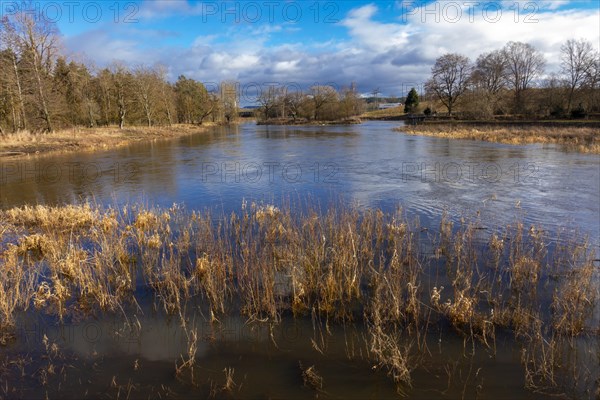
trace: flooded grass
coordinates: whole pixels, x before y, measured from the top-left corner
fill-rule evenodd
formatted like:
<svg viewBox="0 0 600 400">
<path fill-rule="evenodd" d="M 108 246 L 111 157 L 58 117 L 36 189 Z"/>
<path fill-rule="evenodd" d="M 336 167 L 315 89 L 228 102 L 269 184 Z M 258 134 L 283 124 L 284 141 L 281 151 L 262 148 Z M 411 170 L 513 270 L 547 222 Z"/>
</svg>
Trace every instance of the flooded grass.
<svg viewBox="0 0 600 400">
<path fill-rule="evenodd" d="M 179 124 L 170 126 L 142 127 L 129 127 L 121 130 L 117 127 L 75 128 L 62 130 L 48 134 L 38 133 L 27 131 L 20 131 L 0 136 L 0 158 L 12 158 L 36 154 L 55 154 L 76 151 L 94 151 L 112 149 L 127 145 L 133 142 L 166 138 L 172 138 L 201 132 L 214 124 L 208 123 L 204 126 L 200 126 Z"/>
<path fill-rule="evenodd" d="M 208 372 L 202 362 L 206 343 L 216 343 L 201 325 L 217 330 L 232 318 L 239 318 L 247 328 L 265 327 L 261 340 L 272 345 L 269 354 L 276 359 L 283 346 L 278 332 L 300 322 L 306 328 L 297 339 L 304 346 L 289 368 L 301 393 L 328 397 L 337 378 L 327 375 L 326 356 L 341 357 L 364 372 L 385 375 L 399 396 L 420 393 L 426 372 L 449 384 L 447 389 L 440 388 L 435 397 L 476 396 L 494 383 L 482 382 L 477 365 L 461 366 L 440 362 L 442 342 L 459 341 L 464 361 L 476 356 L 500 361 L 499 349 L 508 341 L 512 349 L 518 349 L 522 384 L 529 392 L 594 398 L 598 390 L 598 298 L 599 267 L 595 248 L 582 237 L 550 237 L 541 227 L 525 226 L 518 221 L 495 231 L 480 230 L 476 222 L 452 222 L 444 215 L 438 231 L 424 230 L 400 209 L 391 214 L 376 210 L 359 211 L 348 207 L 330 207 L 325 214 L 309 207 L 301 211 L 269 205 L 243 203 L 241 212 L 223 215 L 188 210 L 176 205 L 167 209 L 133 205 L 109 209 L 88 204 L 59 207 L 29 206 L 0 211 L 0 325 L 4 362 L 0 375 L 5 397 L 21 397 L 15 375 L 24 386 L 31 385 L 30 376 L 35 376 L 42 391 L 55 397 L 77 397 L 77 380 L 82 378 L 68 366 L 91 361 L 74 361 L 56 344 L 44 337 L 37 345 L 44 357 L 34 360 L 24 353 L 9 351 L 21 341 L 19 321 L 38 315 L 61 326 L 112 316 L 127 332 L 144 332 L 149 314 L 162 316 L 153 326 L 175 324 L 184 341 L 170 367 L 174 382 L 156 382 L 152 389 L 136 381 L 149 362 L 136 356 L 124 373 L 106 383 L 116 398 L 161 397 L 177 386 L 179 396 L 185 397 L 186 390 L 215 397 L 245 397 L 252 386 L 240 365 L 223 365 Z"/>
<path fill-rule="evenodd" d="M 413 135 L 423 135 L 444 138 L 476 140 L 518 145 L 537 143 L 544 143 L 565 145 L 568 149 L 584 153 L 600 154 L 600 128 L 588 127 L 567 126 L 563 127 L 526 126 L 504 126 L 486 125 L 482 123 L 474 126 L 455 124 L 438 124 L 410 126 L 396 128 L 397 131 Z"/>
</svg>

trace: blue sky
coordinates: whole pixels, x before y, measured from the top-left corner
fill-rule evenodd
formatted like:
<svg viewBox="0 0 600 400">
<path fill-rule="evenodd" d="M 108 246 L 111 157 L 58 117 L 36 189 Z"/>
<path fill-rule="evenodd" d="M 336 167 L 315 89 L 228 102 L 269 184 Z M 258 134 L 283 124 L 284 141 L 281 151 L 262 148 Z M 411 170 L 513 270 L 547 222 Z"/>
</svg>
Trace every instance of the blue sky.
<svg viewBox="0 0 600 400">
<path fill-rule="evenodd" d="M 58 23 L 67 55 L 100 68 L 118 60 L 131 66 L 162 64 L 168 67 L 170 80 L 181 74 L 209 83 L 233 78 L 245 86 L 272 84 L 306 87 L 315 83 L 332 83 L 339 87 L 356 82 L 360 91 L 366 93 L 377 87 L 386 95 L 403 95 L 410 87 L 424 84 L 434 60 L 448 51 L 462 53 L 474 60 L 480 53 L 500 48 L 509 40 L 529 42 L 545 54 L 549 72 L 558 71 L 559 46 L 569 38 L 585 38 L 598 47 L 600 40 L 600 1 L 517 1 L 507 0 L 381 1 L 377 2 L 290 0 L 228 1 L 157 0 L 151 1 L 37 1 L 32 3 Z M 7 15 L 22 2 L 1 0 L 0 12 Z"/>
</svg>

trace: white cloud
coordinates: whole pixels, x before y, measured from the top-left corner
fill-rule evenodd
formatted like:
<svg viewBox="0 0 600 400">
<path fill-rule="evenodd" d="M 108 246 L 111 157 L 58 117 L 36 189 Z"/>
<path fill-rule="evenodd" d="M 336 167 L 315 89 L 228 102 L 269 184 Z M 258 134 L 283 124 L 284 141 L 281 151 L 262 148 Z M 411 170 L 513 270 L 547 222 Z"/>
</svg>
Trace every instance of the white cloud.
<svg viewBox="0 0 600 400">
<path fill-rule="evenodd" d="M 80 35 L 66 39 L 65 43 L 70 52 L 82 54 L 95 61 L 95 63 L 101 66 L 105 66 L 109 64 L 113 61 L 121 61 L 128 64 L 132 64 L 141 62 L 143 53 L 140 48 L 139 40 L 115 38 L 104 30 L 99 29 L 86 32 Z M 156 53 L 152 56 L 158 56 Z"/>
<path fill-rule="evenodd" d="M 374 4 L 370 4 L 353 10 L 348 14 L 347 18 L 341 21 L 340 25 L 347 27 L 351 36 L 363 44 L 368 50 L 381 51 L 388 49 L 391 47 L 404 45 L 407 43 L 409 34 L 403 26 L 396 24 L 390 24 L 378 23 L 372 19 L 378 10 Z"/>
<path fill-rule="evenodd" d="M 182 74 L 206 82 L 216 82 L 227 79 L 239 79 L 242 84 L 252 82 L 279 82 L 283 84 L 297 83 L 306 86 L 316 83 L 336 82 L 339 87 L 356 80 L 360 91 L 367 92 L 379 86 L 385 94 L 402 94 L 412 86 L 417 86 L 428 78 L 431 66 L 436 58 L 447 52 L 463 53 L 474 60 L 481 53 L 500 48 L 509 40 L 533 43 L 546 56 L 549 72 L 558 70 L 560 45 L 569 38 L 585 38 L 595 44 L 600 43 L 600 15 L 586 10 L 572 10 L 540 9 L 535 15 L 536 23 L 525 23 L 522 17 L 515 23 L 514 15 L 505 10 L 497 22 L 486 20 L 481 8 L 475 10 L 472 19 L 463 7 L 463 16 L 454 22 L 438 14 L 439 22 L 435 22 L 435 15 L 423 15 L 423 9 L 416 9 L 402 21 L 382 23 L 376 20 L 382 11 L 374 3 L 352 9 L 336 26 L 344 28 L 348 36 L 346 40 L 332 39 L 319 44 L 308 38 L 302 43 L 269 44 L 270 39 L 286 30 L 286 26 L 239 26 L 197 37 L 191 46 L 186 48 L 153 46 L 142 46 L 148 39 L 140 35 L 110 35 L 99 30 L 71 38 L 66 42 L 71 51 L 85 51 L 100 64 L 106 64 L 116 58 L 132 64 L 161 62 L 171 67 L 172 78 Z M 193 7 L 187 2 L 166 0 L 152 6 L 155 12 L 179 12 L 177 7 Z"/>
</svg>

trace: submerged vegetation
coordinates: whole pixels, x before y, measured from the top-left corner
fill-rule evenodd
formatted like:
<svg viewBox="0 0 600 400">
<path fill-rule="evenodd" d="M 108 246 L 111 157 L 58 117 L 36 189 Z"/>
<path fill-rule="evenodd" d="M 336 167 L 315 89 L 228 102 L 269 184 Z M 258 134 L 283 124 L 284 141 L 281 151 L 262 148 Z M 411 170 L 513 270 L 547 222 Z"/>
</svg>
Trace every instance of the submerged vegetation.
<svg viewBox="0 0 600 400">
<path fill-rule="evenodd" d="M 176 205 L 166 210 L 135 205 L 107 209 L 88 204 L 59 207 L 29 206 L 0 211 L 0 331 L 3 345 L 9 343 L 15 335 L 19 315 L 36 310 L 60 321 L 90 318 L 109 313 L 138 328 L 144 293 L 150 292 L 153 310 L 177 318 L 187 336 L 188 348 L 174 367 L 177 379 L 192 385 L 198 385 L 197 351 L 200 338 L 190 315 L 217 325 L 232 315 L 240 315 L 252 324 L 268 324 L 271 330 L 285 318 L 311 319 L 314 333 L 309 339 L 316 353 L 327 353 L 327 337 L 336 326 L 363 326 L 366 333 L 358 341 L 346 341 L 346 355 L 366 359 L 375 370 L 385 371 L 402 394 L 411 389 L 414 369 L 426 364 L 431 354 L 426 335 L 457 335 L 464 339 L 465 352 L 481 348 L 494 357 L 498 335 L 510 335 L 520 347 L 525 386 L 534 391 L 557 394 L 572 390 L 593 397 L 598 386 L 593 371 L 578 371 L 565 353 L 565 347 L 573 347 L 581 337 L 598 337 L 598 262 L 594 245 L 579 237 L 549 237 L 542 229 L 518 222 L 494 232 L 482 231 L 476 222 L 441 220 L 439 232 L 430 232 L 407 218 L 400 209 L 393 213 L 332 207 L 324 214 L 313 208 L 292 212 L 291 208 L 243 203 L 241 212 L 226 216 L 186 210 Z M 314 367 L 300 363 L 300 374 L 306 390 L 327 391 L 327 382 Z M 211 393 L 231 393 L 239 384 L 233 368 L 225 367 L 225 383 L 217 388 L 212 381 Z"/>
</svg>

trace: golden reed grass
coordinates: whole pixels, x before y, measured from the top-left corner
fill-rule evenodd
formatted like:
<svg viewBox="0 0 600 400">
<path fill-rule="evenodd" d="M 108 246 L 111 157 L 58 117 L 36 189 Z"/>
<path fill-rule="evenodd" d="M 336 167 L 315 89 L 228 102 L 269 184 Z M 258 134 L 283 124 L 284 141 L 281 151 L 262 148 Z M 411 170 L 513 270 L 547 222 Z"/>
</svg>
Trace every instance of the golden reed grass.
<svg viewBox="0 0 600 400">
<path fill-rule="evenodd" d="M 20 131 L 0 136 L 0 156 L 22 156 L 34 154 L 61 153 L 72 151 L 90 151 L 105 150 L 126 145 L 134 142 L 165 138 L 171 138 L 201 132 L 207 129 L 213 123 L 207 123 L 202 126 L 179 124 L 168 126 L 144 127 L 129 127 L 121 130 L 117 126 L 89 128 L 79 127 L 57 131 L 49 134 L 35 133 L 28 131 Z"/>
<path fill-rule="evenodd" d="M 442 138 L 475 140 L 517 145 L 522 144 L 543 143 L 565 145 L 567 149 L 585 153 L 600 154 L 600 128 L 567 126 L 563 127 L 517 126 L 506 126 L 480 125 L 474 126 L 455 124 L 425 124 L 414 126 L 402 126 L 394 130 L 412 135 L 420 135 L 438 137 Z"/>
<path fill-rule="evenodd" d="M 594 246 L 581 238 L 551 238 L 545 231 L 518 222 L 482 237 L 482 231 L 470 222 L 453 222 L 445 214 L 436 233 L 429 229 L 427 237 L 418 222 L 408 220 L 400 208 L 393 213 L 331 206 L 324 214 L 310 208 L 293 214 L 291 208 L 257 204 L 243 205 L 241 212 L 216 216 L 208 212 L 188 211 L 177 205 L 167 209 L 129 205 L 114 209 L 85 204 L 59 207 L 27 206 L 0 211 L 0 329 L 4 343 L 14 334 L 16 315 L 32 307 L 61 319 L 71 314 L 117 313 L 127 319 L 129 310 L 139 307 L 135 288 L 146 287 L 154 292 L 154 308 L 178 317 L 189 341 L 188 352 L 175 367 L 179 378 L 188 370 L 193 380 L 198 337 L 196 329 L 187 322 L 188 304 L 192 304 L 209 321 L 216 322 L 227 314 L 240 313 L 250 320 L 277 323 L 283 315 L 312 316 L 315 329 L 314 349 L 324 353 L 331 323 L 352 324 L 357 320 L 366 327 L 365 350 L 377 368 L 384 369 L 400 387 L 411 387 L 411 372 L 427 350 L 424 336 L 439 323 L 447 323 L 467 341 L 477 342 L 494 351 L 497 330 L 510 331 L 523 345 L 522 359 L 528 387 L 538 390 L 556 383 L 562 341 L 581 335 L 599 335 L 592 322 L 598 301 L 599 274 Z M 302 371 L 311 386 L 323 385 L 310 368 Z M 233 387 L 233 369 L 225 375 Z"/>
</svg>

